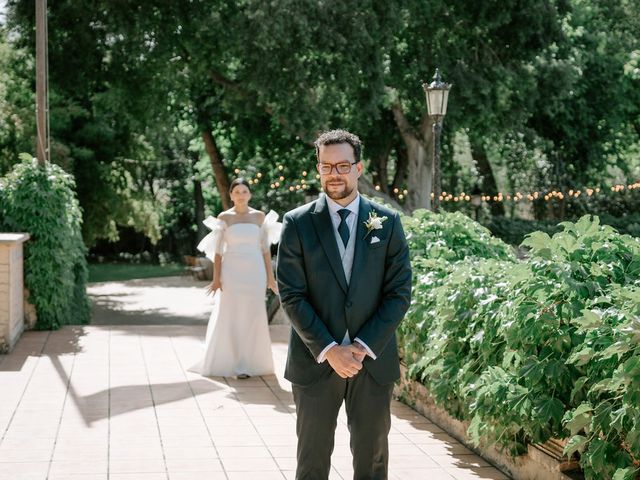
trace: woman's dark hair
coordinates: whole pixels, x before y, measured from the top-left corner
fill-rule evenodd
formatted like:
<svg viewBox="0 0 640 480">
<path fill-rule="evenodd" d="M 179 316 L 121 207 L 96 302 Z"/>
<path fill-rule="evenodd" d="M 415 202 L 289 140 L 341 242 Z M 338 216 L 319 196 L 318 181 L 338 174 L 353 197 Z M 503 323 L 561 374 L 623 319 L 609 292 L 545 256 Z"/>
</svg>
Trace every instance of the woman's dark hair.
<svg viewBox="0 0 640 480">
<path fill-rule="evenodd" d="M 242 185 L 246 186 L 251 192 L 251 188 L 250 185 L 247 180 L 242 177 L 238 177 L 231 182 L 229 189 L 229 193 L 231 193 L 235 187 L 239 185 Z"/>
</svg>

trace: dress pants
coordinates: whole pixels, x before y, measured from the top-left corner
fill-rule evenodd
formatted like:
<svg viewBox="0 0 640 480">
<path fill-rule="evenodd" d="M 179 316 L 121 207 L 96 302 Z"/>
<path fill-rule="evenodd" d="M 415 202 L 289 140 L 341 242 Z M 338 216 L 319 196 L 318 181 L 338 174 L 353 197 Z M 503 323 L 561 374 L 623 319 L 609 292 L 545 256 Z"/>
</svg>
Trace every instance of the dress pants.
<svg viewBox="0 0 640 480">
<path fill-rule="evenodd" d="M 344 400 L 350 436 L 350 445 L 353 458 L 354 480 L 386 480 L 388 473 L 388 436 L 391 424 L 390 411 L 393 384 L 379 385 L 364 368 L 356 376 L 346 379 L 339 377 L 333 370 L 319 381 L 309 386 L 292 385 L 297 412 L 297 434 L 298 440 L 296 480 L 327 480 L 329 476 L 338 413 Z"/>
</svg>

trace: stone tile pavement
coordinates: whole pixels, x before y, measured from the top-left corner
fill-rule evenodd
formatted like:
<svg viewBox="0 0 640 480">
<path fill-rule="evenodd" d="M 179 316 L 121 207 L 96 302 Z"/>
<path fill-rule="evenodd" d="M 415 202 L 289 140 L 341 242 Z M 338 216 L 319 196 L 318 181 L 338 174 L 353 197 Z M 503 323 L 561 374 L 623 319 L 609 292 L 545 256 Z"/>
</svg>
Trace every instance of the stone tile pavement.
<svg viewBox="0 0 640 480">
<path fill-rule="evenodd" d="M 294 479 L 295 462 L 295 412 L 289 383 L 282 378 L 288 325 L 271 325 L 271 332 L 277 375 L 239 380 L 232 378 L 204 378 L 186 370 L 198 357 L 205 327 L 201 319 L 190 324 L 169 325 L 164 317 L 156 321 L 157 313 L 150 303 L 159 302 L 180 305 L 180 293 L 191 295 L 198 284 L 181 287 L 146 300 L 139 300 L 138 325 L 126 324 L 107 325 L 103 311 L 101 325 L 66 327 L 56 332 L 26 332 L 10 355 L 0 356 L 0 480 L 141 480 Z M 390 480 L 501 479 L 508 478 L 425 418 L 404 404 L 394 401 L 390 447 Z M 332 480 L 353 478 L 344 410 L 339 421 L 331 474 Z M 111 289 L 116 301 L 106 302 L 111 310 L 127 304 L 117 295 L 128 295 L 126 282 Z M 97 308 L 102 308 L 97 292 L 104 292 L 105 284 L 90 287 Z M 135 316 L 134 310 L 129 304 L 127 316 Z"/>
</svg>

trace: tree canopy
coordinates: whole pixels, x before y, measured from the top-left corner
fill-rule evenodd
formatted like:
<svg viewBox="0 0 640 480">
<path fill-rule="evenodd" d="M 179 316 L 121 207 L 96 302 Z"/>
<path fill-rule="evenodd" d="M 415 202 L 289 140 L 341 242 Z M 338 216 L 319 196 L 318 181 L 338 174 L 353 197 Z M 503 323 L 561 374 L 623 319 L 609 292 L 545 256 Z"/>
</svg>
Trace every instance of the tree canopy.
<svg viewBox="0 0 640 480">
<path fill-rule="evenodd" d="M 48 15 L 51 104 L 52 160 L 75 175 L 84 216 L 84 239 L 90 246 L 103 237 L 114 241 L 124 228 L 136 230 L 155 243 L 169 233 L 193 244 L 202 233 L 196 226 L 206 211 L 228 207 L 228 178 L 242 173 L 254 181 L 254 196 L 263 206 L 284 209 L 303 202 L 305 195 L 317 189 L 312 142 L 319 130 L 344 126 L 364 139 L 367 172 L 362 189 L 379 194 L 409 210 L 430 205 L 433 161 L 431 120 L 427 115 L 422 82 L 429 80 L 437 66 L 453 86 L 444 131 L 444 191 L 470 191 L 474 188 L 493 196 L 502 188 L 578 188 L 636 175 L 639 128 L 639 6 L 626 0 L 467 1 L 362 0 L 350 2 L 228 0 L 163 2 L 151 5 L 126 0 L 77 2 L 66 0 L 50 3 Z M 33 72 L 34 2 L 11 0 L 0 46 L 3 79 L 0 96 L 0 138 L 0 167 L 4 172 L 32 142 L 33 121 L 29 116 Z M 472 169 L 461 164 L 460 157 L 471 156 Z M 505 213 L 501 204 L 493 201 L 493 213 Z"/>
</svg>

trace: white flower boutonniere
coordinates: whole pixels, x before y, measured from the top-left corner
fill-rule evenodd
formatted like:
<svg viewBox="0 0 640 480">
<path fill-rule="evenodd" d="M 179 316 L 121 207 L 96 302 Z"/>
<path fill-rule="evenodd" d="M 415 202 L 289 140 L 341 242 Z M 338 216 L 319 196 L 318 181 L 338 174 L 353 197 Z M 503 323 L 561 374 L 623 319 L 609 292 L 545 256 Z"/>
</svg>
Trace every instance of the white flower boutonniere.
<svg viewBox="0 0 640 480">
<path fill-rule="evenodd" d="M 363 238 L 363 239 L 367 237 L 373 230 L 379 230 L 383 228 L 383 222 L 387 220 L 387 216 L 378 217 L 376 211 L 372 211 L 369 213 L 369 217 L 364 223 L 365 227 L 367 228 L 367 232 Z"/>
</svg>

